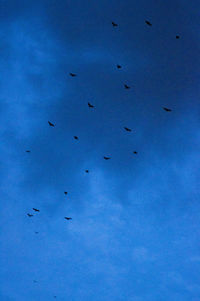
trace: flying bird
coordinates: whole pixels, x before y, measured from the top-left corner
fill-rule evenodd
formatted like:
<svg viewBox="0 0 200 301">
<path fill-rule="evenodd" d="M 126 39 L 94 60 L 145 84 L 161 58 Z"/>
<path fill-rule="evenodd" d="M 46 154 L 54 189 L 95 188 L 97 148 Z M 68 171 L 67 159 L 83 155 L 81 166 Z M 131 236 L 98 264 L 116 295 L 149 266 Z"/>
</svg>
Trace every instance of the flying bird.
<svg viewBox="0 0 200 301">
<path fill-rule="evenodd" d="M 111 159 L 111 157 L 108 157 L 104 156 L 104 159 L 107 160 Z"/>
<path fill-rule="evenodd" d="M 176 39 L 179 39 L 181 37 L 178 35 L 176 35 Z"/>
<path fill-rule="evenodd" d="M 168 108 L 164 107 L 162 108 L 167 112 L 171 112 L 172 110 Z"/>
<path fill-rule="evenodd" d="M 66 195 L 69 193 L 66 191 L 63 193 Z"/>
<path fill-rule="evenodd" d="M 28 213 L 27 214 L 29 217 L 33 217 L 33 215 Z"/>
<path fill-rule="evenodd" d="M 77 76 L 77 75 L 73 73 L 69 73 L 69 75 L 73 77 Z"/>
<path fill-rule="evenodd" d="M 72 220 L 72 218 L 70 217 L 63 217 L 67 220 Z"/>
<path fill-rule="evenodd" d="M 54 124 L 49 121 L 48 120 L 48 124 L 53 127 L 56 126 Z"/>
<path fill-rule="evenodd" d="M 89 173 L 89 170 L 85 170 L 86 173 Z"/>
<path fill-rule="evenodd" d="M 74 139 L 76 140 L 80 139 L 76 136 L 74 136 Z"/>
<path fill-rule="evenodd" d="M 26 150 L 26 153 L 30 153 L 31 151 L 30 150 Z"/>
<path fill-rule="evenodd" d="M 117 67 L 119 69 L 123 68 L 122 67 L 122 66 L 118 64 Z"/>
<path fill-rule="evenodd" d="M 131 89 L 129 88 L 131 87 L 126 84 L 124 84 L 125 89 Z"/>
<path fill-rule="evenodd" d="M 113 27 L 117 27 L 118 25 L 118 24 L 112 21 L 112 23 Z"/>
<path fill-rule="evenodd" d="M 88 107 L 90 108 L 94 108 L 94 105 L 93 105 L 88 102 Z"/>
<path fill-rule="evenodd" d="M 151 24 L 148 20 L 145 20 L 145 22 L 148 26 L 152 26 L 152 22 Z"/>
<path fill-rule="evenodd" d="M 35 232 L 35 234 L 38 234 L 40 232 Z"/>
<path fill-rule="evenodd" d="M 125 130 L 129 132 L 133 131 L 129 128 L 125 127 L 124 127 Z"/>
<path fill-rule="evenodd" d="M 133 151 L 134 154 L 138 154 L 138 152 L 137 151 Z"/>
<path fill-rule="evenodd" d="M 40 212 L 40 210 L 35 208 L 31 208 L 36 212 Z"/>
</svg>

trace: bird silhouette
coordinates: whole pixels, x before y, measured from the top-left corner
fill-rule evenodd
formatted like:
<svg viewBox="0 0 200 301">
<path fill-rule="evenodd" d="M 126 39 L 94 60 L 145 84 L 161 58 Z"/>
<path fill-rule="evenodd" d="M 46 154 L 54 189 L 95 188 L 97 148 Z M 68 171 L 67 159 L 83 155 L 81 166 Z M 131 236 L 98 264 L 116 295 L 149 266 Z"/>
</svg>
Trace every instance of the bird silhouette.
<svg viewBox="0 0 200 301">
<path fill-rule="evenodd" d="M 63 193 L 66 195 L 69 193 L 66 191 Z"/>
<path fill-rule="evenodd" d="M 113 27 L 117 27 L 118 25 L 118 24 L 112 21 L 112 23 Z"/>
<path fill-rule="evenodd" d="M 125 127 L 124 127 L 125 130 L 129 132 L 133 131 L 129 128 Z"/>
<path fill-rule="evenodd" d="M 178 35 L 176 35 L 176 39 L 179 39 L 181 37 Z"/>
<path fill-rule="evenodd" d="M 164 107 L 162 108 L 167 112 L 171 112 L 172 110 L 168 108 Z"/>
<path fill-rule="evenodd" d="M 40 210 L 35 208 L 31 208 L 36 212 L 40 212 Z"/>
<path fill-rule="evenodd" d="M 90 108 L 94 108 L 94 105 L 93 105 L 88 102 L 88 107 Z"/>
<path fill-rule="evenodd" d="M 147 20 L 145 20 L 145 22 L 148 26 L 152 26 L 152 24 Z"/>
<path fill-rule="evenodd" d="M 89 173 L 89 170 L 87 169 L 84 171 L 87 173 Z"/>
<path fill-rule="evenodd" d="M 74 136 L 74 139 L 76 140 L 80 139 L 76 136 Z"/>
<path fill-rule="evenodd" d="M 138 152 L 137 151 L 133 151 L 134 154 L 138 154 Z"/>
<path fill-rule="evenodd" d="M 72 218 L 70 217 L 63 217 L 67 220 L 72 220 Z"/>
<path fill-rule="evenodd" d="M 31 151 L 30 150 L 26 150 L 26 153 L 30 153 Z"/>
<path fill-rule="evenodd" d="M 77 75 L 73 73 L 69 73 L 69 75 L 73 77 L 77 76 Z"/>
<path fill-rule="evenodd" d="M 49 121 L 48 120 L 48 124 L 52 127 L 56 126 L 55 125 Z"/>
<path fill-rule="evenodd" d="M 29 217 L 33 217 L 33 215 L 28 213 L 27 214 Z"/>
<path fill-rule="evenodd" d="M 129 88 L 131 87 L 126 84 L 124 84 L 125 89 L 131 89 Z"/>
<path fill-rule="evenodd" d="M 119 69 L 123 68 L 122 67 L 122 66 L 118 64 L 117 67 Z"/>
<path fill-rule="evenodd" d="M 111 157 L 108 157 L 104 156 L 104 159 L 107 160 L 111 159 Z"/>
</svg>

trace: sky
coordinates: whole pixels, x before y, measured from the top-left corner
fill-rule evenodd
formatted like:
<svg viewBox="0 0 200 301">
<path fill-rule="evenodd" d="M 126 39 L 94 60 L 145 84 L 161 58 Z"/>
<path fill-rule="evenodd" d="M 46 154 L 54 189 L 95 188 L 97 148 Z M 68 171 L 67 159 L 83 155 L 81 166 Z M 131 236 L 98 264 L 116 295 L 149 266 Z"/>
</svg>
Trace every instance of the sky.
<svg viewBox="0 0 200 301">
<path fill-rule="evenodd" d="M 200 223 L 199 158 L 200 144 L 199 121 L 200 71 L 199 0 L 163 0 L 93 0 L 36 0 L 32 1 L 0 0 L 0 76 L 1 161 L 0 176 L 1 180 L 0 241 L 0 301 L 44 301 L 49 300 L 94 301 L 198 301 L 200 294 Z M 69 72 L 76 73 L 77 77 L 70 77 Z M 164 111 L 163 107 L 171 108 L 171 112 Z M 146 25 L 145 20 L 149 20 L 153 26 Z M 112 27 L 112 21 L 118 23 L 117 27 Z M 104 160 L 103 156 L 109 156 L 111 160 Z M 125 131 L 124 127 L 131 128 L 131 132 Z M 122 69 L 117 69 L 116 64 L 121 64 Z M 89 101 L 95 108 L 87 107 Z M 37 208 L 41 212 L 34 212 L 32 208 Z M 48 121 L 56 126 L 50 128 Z M 126 83 L 131 89 L 124 89 Z M 34 215 L 28 218 L 27 213 Z M 73 220 L 66 220 L 66 216 Z"/>
</svg>

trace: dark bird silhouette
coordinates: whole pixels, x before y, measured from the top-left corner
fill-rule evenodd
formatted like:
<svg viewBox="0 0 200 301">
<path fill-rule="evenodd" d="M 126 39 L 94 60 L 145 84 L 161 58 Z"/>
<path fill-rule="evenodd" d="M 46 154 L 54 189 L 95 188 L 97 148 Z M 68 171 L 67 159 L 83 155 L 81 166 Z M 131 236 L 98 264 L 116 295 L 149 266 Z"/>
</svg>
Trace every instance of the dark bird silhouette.
<svg viewBox="0 0 200 301">
<path fill-rule="evenodd" d="M 124 84 L 125 89 L 131 89 L 129 88 L 131 87 L 126 84 Z"/>
<path fill-rule="evenodd" d="M 36 212 L 40 212 L 40 210 L 35 208 L 31 208 Z"/>
<path fill-rule="evenodd" d="M 33 215 L 28 213 L 27 215 L 30 217 L 33 217 Z"/>
<path fill-rule="evenodd" d="M 89 173 L 89 170 L 85 170 L 86 173 Z"/>
<path fill-rule="evenodd" d="M 76 140 L 80 139 L 76 136 L 74 136 L 74 139 Z"/>
<path fill-rule="evenodd" d="M 148 26 L 152 26 L 152 24 L 147 20 L 145 20 L 145 22 Z"/>
<path fill-rule="evenodd" d="M 67 220 L 72 220 L 72 218 L 70 217 L 63 217 Z"/>
<path fill-rule="evenodd" d="M 137 151 L 133 151 L 134 154 L 138 154 L 138 152 Z"/>
<path fill-rule="evenodd" d="M 171 112 L 172 110 L 168 108 L 164 107 L 162 108 L 167 112 Z"/>
<path fill-rule="evenodd" d="M 124 127 L 125 130 L 129 132 L 133 131 L 129 128 L 125 127 Z"/>
<path fill-rule="evenodd" d="M 104 159 L 107 160 L 111 159 L 111 157 L 108 157 L 104 156 Z"/>
<path fill-rule="evenodd" d="M 69 193 L 66 191 L 63 193 L 66 195 Z"/>
<path fill-rule="evenodd" d="M 88 107 L 90 108 L 94 108 L 93 104 L 92 106 L 91 103 L 88 102 Z"/>
<path fill-rule="evenodd" d="M 112 23 L 113 27 L 117 27 L 118 25 L 118 24 L 112 21 Z"/>
<path fill-rule="evenodd" d="M 30 153 L 31 151 L 30 150 L 26 150 L 26 153 Z"/>
<path fill-rule="evenodd" d="M 123 68 L 122 67 L 122 66 L 118 64 L 117 67 L 119 69 Z"/>
<path fill-rule="evenodd" d="M 54 124 L 49 121 L 48 120 L 48 124 L 53 127 L 56 126 Z"/>
<path fill-rule="evenodd" d="M 176 39 L 179 39 L 181 37 L 178 35 L 176 35 Z"/>
<path fill-rule="evenodd" d="M 69 73 L 69 75 L 73 77 L 77 76 L 77 75 L 73 73 Z"/>
</svg>

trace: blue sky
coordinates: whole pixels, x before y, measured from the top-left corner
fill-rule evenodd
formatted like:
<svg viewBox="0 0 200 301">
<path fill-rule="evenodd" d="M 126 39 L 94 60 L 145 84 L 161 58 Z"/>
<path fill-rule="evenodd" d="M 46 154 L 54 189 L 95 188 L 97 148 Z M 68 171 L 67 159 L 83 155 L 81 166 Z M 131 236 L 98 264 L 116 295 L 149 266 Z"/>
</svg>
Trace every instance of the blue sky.
<svg viewBox="0 0 200 301">
<path fill-rule="evenodd" d="M 0 101 L 1 133 L 1 196 L 0 229 L 1 252 L 0 261 L 0 301 L 55 300 L 88 301 L 154 301 L 198 301 L 200 293 L 200 266 L 199 227 L 200 219 L 199 188 L 199 98 L 200 60 L 199 17 L 200 5 L 198 1 L 135 1 L 131 0 L 105 1 L 74 0 L 68 1 L 21 1 L 1 1 L 0 64 L 1 77 L 0 81 L 1 93 Z M 172 112 L 165 112 L 161 107 L 170 107 Z M 88 101 L 94 105 L 95 109 L 88 109 Z M 64 216 L 72 216 L 72 221 L 65 221 Z M 112 20 L 120 25 L 115 28 L 111 25 Z M 48 120 L 56 124 L 54 128 L 48 125 Z M 105 161 L 102 156 L 111 156 L 111 160 Z M 148 27 L 144 20 L 149 20 L 153 25 Z M 32 207 L 40 209 L 40 213 L 33 212 Z M 125 131 L 124 127 L 132 128 L 131 133 Z M 69 72 L 76 73 L 77 77 L 70 77 Z M 117 64 L 123 65 L 121 70 L 116 69 Z M 131 89 L 124 89 L 124 84 L 130 85 Z M 79 141 L 74 140 L 73 136 L 79 136 Z M 34 213 L 30 219 L 26 213 Z M 139 154 L 133 155 L 135 149 Z"/>
</svg>

